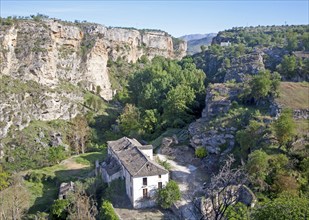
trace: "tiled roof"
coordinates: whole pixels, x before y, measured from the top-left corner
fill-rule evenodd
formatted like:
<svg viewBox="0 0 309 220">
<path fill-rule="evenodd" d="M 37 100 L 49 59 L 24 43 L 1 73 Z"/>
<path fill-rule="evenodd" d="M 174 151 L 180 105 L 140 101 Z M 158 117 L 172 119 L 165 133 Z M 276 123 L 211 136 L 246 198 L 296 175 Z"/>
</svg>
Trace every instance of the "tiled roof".
<svg viewBox="0 0 309 220">
<path fill-rule="evenodd" d="M 109 156 L 102 164 L 102 166 L 110 176 L 120 171 L 121 170 L 121 166 L 117 159 L 116 159 L 113 157 Z"/>
<path fill-rule="evenodd" d="M 168 173 L 163 167 L 152 161 L 144 154 L 142 152 L 139 148 L 144 148 L 136 139 L 131 139 L 124 137 L 120 139 L 115 141 L 109 141 L 108 146 L 117 156 L 122 164 L 128 171 L 133 177 L 138 177 L 149 176 L 160 175 Z M 144 146 L 148 149 L 150 146 Z"/>
</svg>

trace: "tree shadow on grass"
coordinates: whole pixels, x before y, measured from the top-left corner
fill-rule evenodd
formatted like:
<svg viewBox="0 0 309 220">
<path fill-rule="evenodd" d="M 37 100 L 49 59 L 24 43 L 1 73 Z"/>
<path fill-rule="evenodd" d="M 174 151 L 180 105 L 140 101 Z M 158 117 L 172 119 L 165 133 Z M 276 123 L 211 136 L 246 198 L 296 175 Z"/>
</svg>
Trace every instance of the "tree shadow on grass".
<svg viewBox="0 0 309 220">
<path fill-rule="evenodd" d="M 38 212 L 49 212 L 54 200 L 58 199 L 59 187 L 61 183 L 65 182 L 82 180 L 88 178 L 95 176 L 94 169 L 93 165 L 96 159 L 102 157 L 102 161 L 104 158 L 104 154 L 98 152 L 98 154 L 90 154 L 82 155 L 81 158 L 86 161 L 92 166 L 78 169 L 73 169 L 61 170 L 55 171 L 55 177 L 42 178 L 42 183 L 29 183 L 34 191 L 42 191 L 42 195 L 36 198 L 33 205 L 30 208 L 28 212 L 30 214 L 34 214 Z M 38 188 L 36 189 L 32 187 Z"/>
</svg>

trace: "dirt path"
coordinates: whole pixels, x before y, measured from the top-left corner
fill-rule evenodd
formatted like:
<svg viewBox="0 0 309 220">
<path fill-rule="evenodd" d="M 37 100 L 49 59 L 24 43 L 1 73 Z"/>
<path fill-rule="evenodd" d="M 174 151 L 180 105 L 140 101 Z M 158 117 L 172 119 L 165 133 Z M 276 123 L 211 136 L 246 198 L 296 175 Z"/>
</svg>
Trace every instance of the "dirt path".
<svg viewBox="0 0 309 220">
<path fill-rule="evenodd" d="M 187 147 L 180 147 L 170 147 L 167 149 L 160 150 L 157 156 L 161 161 L 167 161 L 171 166 L 170 175 L 171 173 L 171 179 L 175 180 L 179 185 L 182 194 L 181 198 L 182 199 L 175 204 L 178 208 L 180 212 L 181 219 L 199 219 L 196 215 L 196 211 L 194 209 L 193 198 L 203 195 L 203 183 L 207 180 L 207 176 L 199 160 L 199 159 L 194 158 L 194 154 L 193 150 Z"/>
</svg>

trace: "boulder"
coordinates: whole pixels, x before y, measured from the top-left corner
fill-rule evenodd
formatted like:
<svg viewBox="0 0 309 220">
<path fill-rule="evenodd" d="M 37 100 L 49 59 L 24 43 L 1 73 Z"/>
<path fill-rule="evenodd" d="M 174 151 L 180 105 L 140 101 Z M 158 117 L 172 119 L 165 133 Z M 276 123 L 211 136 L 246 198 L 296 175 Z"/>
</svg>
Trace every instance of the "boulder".
<svg viewBox="0 0 309 220">
<path fill-rule="evenodd" d="M 246 205 L 250 207 L 254 207 L 257 201 L 256 197 L 252 191 L 247 186 L 243 185 L 242 185 L 239 190 L 239 196 L 238 201 L 241 202 Z"/>
</svg>

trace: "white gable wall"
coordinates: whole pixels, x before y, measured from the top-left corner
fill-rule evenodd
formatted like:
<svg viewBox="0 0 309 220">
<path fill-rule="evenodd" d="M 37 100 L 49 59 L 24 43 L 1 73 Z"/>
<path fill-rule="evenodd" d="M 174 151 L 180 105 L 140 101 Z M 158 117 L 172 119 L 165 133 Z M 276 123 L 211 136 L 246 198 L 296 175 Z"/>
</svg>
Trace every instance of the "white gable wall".
<svg viewBox="0 0 309 220">
<path fill-rule="evenodd" d="M 146 177 L 141 177 L 133 178 L 133 196 L 134 200 L 132 203 L 134 208 L 143 208 L 153 206 L 155 205 L 155 199 L 154 197 L 156 192 L 158 188 L 158 182 L 162 182 L 162 186 L 165 187 L 169 179 L 169 175 L 168 174 L 164 174 L 163 176 L 162 174 L 160 179 L 158 175 L 154 176 L 147 176 L 147 186 L 143 186 L 143 178 L 145 178 Z M 151 198 L 146 200 L 144 199 L 143 201 L 143 191 L 144 187 L 148 189 L 148 196 Z"/>
<path fill-rule="evenodd" d="M 147 156 L 151 159 L 149 160 L 153 160 L 153 149 L 140 149 L 139 147 L 140 151 L 141 151 Z"/>
</svg>

